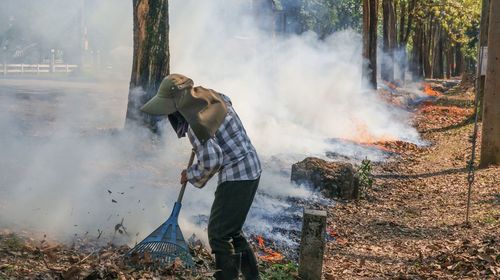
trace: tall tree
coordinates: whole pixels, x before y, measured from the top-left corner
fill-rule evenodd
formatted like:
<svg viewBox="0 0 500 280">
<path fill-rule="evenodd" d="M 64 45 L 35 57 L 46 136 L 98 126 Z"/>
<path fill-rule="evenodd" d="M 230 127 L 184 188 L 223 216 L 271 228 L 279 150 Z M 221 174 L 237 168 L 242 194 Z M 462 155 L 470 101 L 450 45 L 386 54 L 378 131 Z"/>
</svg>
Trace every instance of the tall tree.
<svg viewBox="0 0 500 280">
<path fill-rule="evenodd" d="M 458 75 L 466 68 L 463 66 L 473 63 L 475 59 L 480 5 L 480 1 L 474 0 L 419 0 L 414 2 L 415 4 L 414 15 L 416 24 L 412 39 L 419 35 L 422 38 L 416 38 L 423 42 L 412 41 L 422 48 L 422 51 L 413 50 L 413 55 L 422 55 L 422 61 L 414 56 L 412 61 L 416 61 L 423 64 L 416 67 L 412 66 L 413 70 L 423 69 L 424 75 L 427 78 L 434 77 L 439 78 L 444 77 L 445 71 L 448 77 L 452 73 Z"/>
<path fill-rule="evenodd" d="M 394 80 L 394 51 L 397 43 L 396 40 L 396 36 L 397 32 L 396 27 L 396 17 L 394 4 L 394 0 L 383 0 L 382 4 L 383 16 L 383 44 L 384 56 L 382 57 L 381 70 L 381 76 L 383 80 L 391 82 Z"/>
<path fill-rule="evenodd" d="M 400 57 L 395 62 L 398 67 L 398 71 L 396 73 L 395 79 L 403 83 L 404 83 L 405 79 L 405 74 L 407 66 L 407 46 L 411 33 L 415 15 L 416 0 L 396 0 L 395 5 L 395 10 L 398 11 L 397 7 L 399 7 L 399 29 L 398 31 L 399 35 L 397 48 L 400 53 Z M 417 36 L 417 30 L 415 30 L 415 36 Z M 414 67 L 413 70 L 417 70 Z"/>
<path fill-rule="evenodd" d="M 421 24 L 417 24 L 415 29 L 415 33 L 413 37 L 412 54 L 411 58 L 412 58 L 410 66 L 410 70 L 412 74 L 412 80 L 415 81 L 423 79 L 424 75 L 423 62 L 423 39 L 424 29 Z"/>
<path fill-rule="evenodd" d="M 479 47 L 480 49 L 478 57 L 478 61 L 482 60 L 483 53 L 482 48 L 483 50 L 487 47 L 488 41 L 488 32 L 490 1 L 491 0 L 482 0 L 481 15 L 480 28 Z M 480 110 L 482 111 L 484 90 L 485 84 L 485 75 L 482 74 L 480 67 L 483 66 L 482 63 L 478 63 L 477 76 L 478 74 L 477 90 L 479 97 Z"/>
<path fill-rule="evenodd" d="M 156 125 L 158 118 L 150 116 L 140 112 L 139 108 L 148 100 L 155 95 L 161 81 L 170 72 L 169 37 L 168 0 L 133 0 L 134 48 L 132 71 L 129 92 L 126 119 L 126 126 L 132 123 L 143 125 L 147 125 L 154 131 L 157 129 Z"/>
<path fill-rule="evenodd" d="M 367 63 L 366 67 L 363 67 L 363 77 L 367 79 L 372 88 L 377 88 L 377 32 L 378 14 L 377 10 L 378 6 L 378 0 L 363 0 L 363 57 L 366 59 Z"/>
<path fill-rule="evenodd" d="M 495 1 L 490 2 L 489 32 L 488 33 L 488 60 L 486 78 L 485 83 L 483 115 L 482 139 L 481 148 L 481 166 L 485 167 L 491 164 L 500 164 L 500 78 L 498 74 L 500 71 L 500 1 Z"/>
<path fill-rule="evenodd" d="M 436 44 L 434 44 L 433 53 L 433 59 L 432 63 L 433 67 L 432 74 L 432 78 L 444 79 L 444 58 L 443 54 L 444 48 L 444 38 L 443 29 L 439 24 L 435 30 L 434 38 L 433 42 Z"/>
</svg>

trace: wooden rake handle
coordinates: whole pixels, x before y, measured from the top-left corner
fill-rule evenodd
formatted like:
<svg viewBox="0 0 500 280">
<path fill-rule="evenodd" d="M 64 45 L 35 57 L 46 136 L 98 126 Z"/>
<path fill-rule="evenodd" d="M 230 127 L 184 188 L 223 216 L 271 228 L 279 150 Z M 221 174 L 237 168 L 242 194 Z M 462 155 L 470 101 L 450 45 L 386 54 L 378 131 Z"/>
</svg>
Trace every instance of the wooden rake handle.
<svg viewBox="0 0 500 280">
<path fill-rule="evenodd" d="M 187 183 L 187 181 L 182 184 L 181 188 L 177 201 L 178 203 L 182 203 L 181 202 L 183 198 Z M 193 165 L 195 155 L 195 151 L 193 150 L 192 150 L 188 165 L 187 169 L 188 168 L 191 167 L 192 163 Z"/>
</svg>

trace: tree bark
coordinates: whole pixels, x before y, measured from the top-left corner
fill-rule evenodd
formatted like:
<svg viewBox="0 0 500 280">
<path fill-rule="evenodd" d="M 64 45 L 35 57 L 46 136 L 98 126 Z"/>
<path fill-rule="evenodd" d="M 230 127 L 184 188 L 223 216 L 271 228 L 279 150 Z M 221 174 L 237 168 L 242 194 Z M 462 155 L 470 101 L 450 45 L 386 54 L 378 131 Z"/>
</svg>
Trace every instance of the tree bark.
<svg viewBox="0 0 500 280">
<path fill-rule="evenodd" d="M 399 23 L 399 31 L 398 29 L 399 35 L 398 41 L 399 43 L 399 47 L 401 47 L 404 40 L 405 34 L 405 27 L 407 11 L 407 6 L 405 2 L 406 1 L 400 1 L 399 6 L 399 16 L 400 14 Z"/>
<path fill-rule="evenodd" d="M 394 50 L 396 46 L 396 33 L 397 35 L 396 26 L 396 18 L 394 4 L 394 0 L 383 0 L 383 44 L 384 56 L 382 57 L 381 72 L 382 79 L 389 82 L 394 82 Z"/>
<path fill-rule="evenodd" d="M 493 164 L 500 165 L 500 75 L 499 77 L 500 69 L 500 1 L 491 1 L 490 8 L 488 42 L 488 60 L 484 95 L 482 136 L 480 165 L 483 167 Z"/>
<path fill-rule="evenodd" d="M 443 40 L 444 42 L 442 27 L 438 26 L 436 30 L 435 37 L 435 46 L 433 54 L 433 72 L 432 76 L 433 78 L 442 79 L 444 78 L 444 70 L 443 68 L 444 64 L 443 47 L 444 45 Z"/>
<path fill-rule="evenodd" d="M 451 79 L 454 66 L 454 58 L 452 50 L 453 49 L 452 45 L 448 36 L 445 36 L 446 39 L 444 45 L 445 43 L 445 49 L 444 49 L 446 61 L 445 66 L 445 75 L 447 79 Z"/>
<path fill-rule="evenodd" d="M 463 56 L 461 48 L 462 48 L 461 44 L 459 43 L 457 43 L 455 47 L 455 69 L 454 76 L 460 76 L 462 75 L 464 71 L 463 64 Z"/>
<path fill-rule="evenodd" d="M 168 75 L 170 70 L 169 53 L 169 32 L 168 9 L 168 0 L 133 0 L 133 22 L 134 46 L 133 63 L 130 84 L 126 120 L 126 127 L 133 123 L 141 125 L 147 125 L 155 132 L 157 128 L 156 125 L 158 118 L 143 113 L 139 110 L 142 105 L 155 95 L 160 83 L 164 77 Z"/>
<path fill-rule="evenodd" d="M 410 69 L 412 74 L 412 80 L 415 81 L 421 80 L 424 76 L 423 71 L 423 44 L 422 40 L 423 34 L 423 28 L 421 24 L 417 24 L 413 41 L 412 56 L 412 60 L 410 65 Z"/>
<path fill-rule="evenodd" d="M 433 34 L 434 34 L 433 20 L 432 15 L 424 26 L 424 30 L 422 40 L 423 47 L 422 54 L 423 58 L 424 76 L 426 78 L 431 78 L 432 74 L 432 66 L 431 62 L 432 56 L 432 49 L 434 38 Z"/>
<path fill-rule="evenodd" d="M 411 0 L 407 1 L 400 1 L 399 5 L 400 7 L 399 37 L 398 47 L 401 54 L 400 58 L 396 60 L 398 67 L 398 69 L 397 76 L 394 78 L 404 84 L 405 78 L 405 74 L 408 66 L 408 62 L 407 51 L 406 49 L 412 28 L 415 15 L 416 0 Z M 410 71 L 415 70 L 418 68 L 421 70 L 422 68 L 415 65 L 410 65 Z M 412 73 L 412 79 L 417 77 L 421 77 L 422 74 Z M 413 63 L 416 61 L 414 57 L 411 62 Z M 415 30 L 414 35 L 417 36 L 417 30 Z M 414 29 L 418 29 L 417 25 Z"/>
<path fill-rule="evenodd" d="M 484 91 L 485 89 L 485 75 L 481 75 L 481 69 L 479 68 L 481 65 L 480 61 L 482 52 L 481 49 L 487 46 L 488 44 L 489 17 L 490 5 L 490 0 L 483 0 L 482 3 L 481 17 L 480 28 L 480 32 L 479 45 L 477 69 L 478 81 L 476 85 L 477 89 L 476 89 L 479 95 L 479 109 L 482 113 Z"/>
<path fill-rule="evenodd" d="M 375 89 L 377 88 L 377 32 L 378 14 L 377 10 L 378 2 L 377 0 L 363 0 L 363 56 L 367 62 L 367 66 L 363 68 L 363 75 L 365 79 L 367 79 L 371 87 Z"/>
</svg>

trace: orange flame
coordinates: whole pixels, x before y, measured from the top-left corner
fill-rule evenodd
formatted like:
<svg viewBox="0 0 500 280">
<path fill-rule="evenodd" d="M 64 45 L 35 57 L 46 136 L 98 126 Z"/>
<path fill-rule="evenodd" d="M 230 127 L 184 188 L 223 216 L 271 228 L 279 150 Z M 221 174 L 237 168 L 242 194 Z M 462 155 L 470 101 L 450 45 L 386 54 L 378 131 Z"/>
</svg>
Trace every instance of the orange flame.
<svg viewBox="0 0 500 280">
<path fill-rule="evenodd" d="M 385 82 L 388 87 L 393 90 L 397 90 L 398 86 L 398 85 L 392 82 Z"/>
<path fill-rule="evenodd" d="M 257 238 L 256 238 L 258 242 L 258 246 L 262 248 L 263 247 L 265 247 L 264 242 L 264 238 L 263 240 L 262 236 L 257 236 Z"/>
<path fill-rule="evenodd" d="M 433 90 L 429 83 L 423 83 L 423 92 L 428 95 L 431 96 L 441 96 L 441 92 L 440 94 L 438 91 Z"/>
<path fill-rule="evenodd" d="M 276 262 L 280 261 L 284 259 L 283 255 L 271 249 L 266 247 L 265 244 L 264 240 L 262 236 L 257 236 L 256 239 L 257 240 L 259 249 L 264 253 L 263 255 L 259 255 L 259 259 L 263 261 L 270 262 Z"/>
<path fill-rule="evenodd" d="M 284 256 L 277 252 L 266 248 L 264 250 L 267 255 L 261 256 L 258 257 L 263 261 L 270 262 L 278 262 L 284 259 Z"/>
<path fill-rule="evenodd" d="M 355 121 L 356 131 L 354 136 L 352 140 L 358 143 L 365 145 L 370 145 L 374 143 L 385 142 L 397 140 L 393 137 L 386 135 L 376 136 L 372 134 L 369 130 L 367 125 L 366 124 L 359 121 Z"/>
</svg>

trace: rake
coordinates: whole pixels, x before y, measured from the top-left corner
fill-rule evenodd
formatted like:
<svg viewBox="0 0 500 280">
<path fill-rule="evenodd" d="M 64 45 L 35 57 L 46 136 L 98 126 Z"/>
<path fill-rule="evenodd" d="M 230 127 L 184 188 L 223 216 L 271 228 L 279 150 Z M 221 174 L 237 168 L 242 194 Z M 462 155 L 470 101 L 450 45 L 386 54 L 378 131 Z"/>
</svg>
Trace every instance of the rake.
<svg viewBox="0 0 500 280">
<path fill-rule="evenodd" d="M 183 183 L 177 200 L 174 205 L 171 215 L 167 220 L 148 236 L 129 251 L 127 253 L 125 257 L 129 259 L 140 260 L 140 263 L 151 264 L 155 266 L 163 266 L 171 264 L 177 259 L 181 260 L 186 268 L 190 268 L 194 266 L 194 263 L 190 254 L 189 249 L 178 224 L 178 219 L 182 203 L 181 203 L 185 190 L 187 182 Z M 191 166 L 194 160 L 195 153 L 192 151 L 188 166 L 188 168 Z"/>
</svg>

